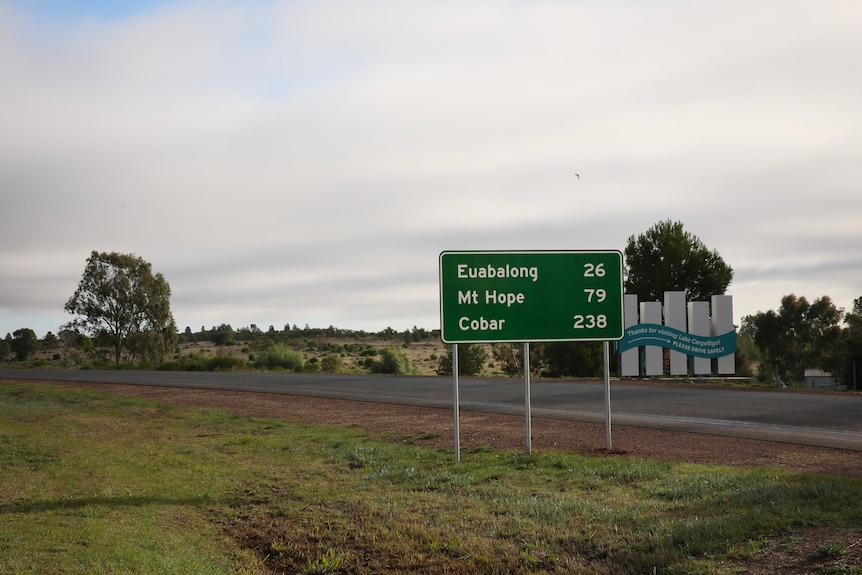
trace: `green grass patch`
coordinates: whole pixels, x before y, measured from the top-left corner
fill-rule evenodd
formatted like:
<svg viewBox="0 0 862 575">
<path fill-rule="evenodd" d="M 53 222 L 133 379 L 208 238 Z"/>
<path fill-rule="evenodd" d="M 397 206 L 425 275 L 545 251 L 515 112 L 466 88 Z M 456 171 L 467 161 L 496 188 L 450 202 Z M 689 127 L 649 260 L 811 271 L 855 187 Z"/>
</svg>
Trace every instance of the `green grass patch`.
<svg viewBox="0 0 862 575">
<path fill-rule="evenodd" d="M 189 573 L 207 573 L 732 573 L 773 541 L 813 527 L 836 535 L 862 529 L 862 481 L 770 470 L 748 470 L 564 453 L 525 454 L 484 449 L 462 454 L 462 463 L 454 463 L 451 452 L 384 441 L 354 428 L 309 425 L 280 420 L 239 417 L 219 410 L 181 408 L 90 390 L 45 384 L 0 382 L 0 573 Z M 852 541 L 837 537 L 814 547 L 805 560 L 836 568 L 851 561 Z"/>
</svg>

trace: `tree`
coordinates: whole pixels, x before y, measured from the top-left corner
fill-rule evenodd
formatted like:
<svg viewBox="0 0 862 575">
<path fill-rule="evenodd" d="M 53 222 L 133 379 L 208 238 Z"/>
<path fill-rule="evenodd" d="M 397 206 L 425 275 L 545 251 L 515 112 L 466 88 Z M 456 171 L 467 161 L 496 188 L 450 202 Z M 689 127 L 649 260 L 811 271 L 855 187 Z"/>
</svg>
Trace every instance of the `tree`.
<svg viewBox="0 0 862 575">
<path fill-rule="evenodd" d="M 845 370 L 846 376 L 845 380 L 849 387 L 855 390 L 859 389 L 859 382 L 862 381 L 862 297 L 855 299 L 852 312 L 846 314 L 845 318 L 846 330 L 846 353 Z"/>
<path fill-rule="evenodd" d="M 459 344 L 458 350 L 459 362 L 459 374 L 467 376 L 475 376 L 481 373 L 488 358 L 488 354 L 485 346 L 478 344 Z M 446 345 L 446 355 L 440 357 L 438 361 L 438 366 L 436 371 L 437 375 L 452 375 L 452 369 L 453 349 L 452 345 Z"/>
<path fill-rule="evenodd" d="M 536 354 L 531 353 L 546 366 L 543 372 L 544 377 L 598 377 L 603 374 L 604 364 L 603 344 L 599 342 L 555 342 L 536 346 Z"/>
<path fill-rule="evenodd" d="M 217 328 L 213 327 L 209 335 L 209 339 L 215 344 L 221 346 L 230 345 L 235 343 L 235 333 L 232 327 L 228 324 L 222 324 Z"/>
<path fill-rule="evenodd" d="M 13 338 L 10 344 L 11 350 L 15 355 L 17 360 L 22 361 L 26 360 L 39 349 L 39 342 L 38 338 L 33 330 L 28 328 L 22 328 L 13 332 Z"/>
<path fill-rule="evenodd" d="M 108 340 L 115 362 L 119 365 L 124 356 L 133 361 L 142 360 L 160 363 L 176 341 L 177 330 L 170 308 L 171 289 L 168 283 L 160 273 L 153 275 L 150 263 L 132 254 L 104 253 L 93 251 L 88 259 L 83 275 L 77 289 L 65 306 L 66 312 L 78 316 L 69 323 L 70 328 L 85 331 L 93 340 L 100 341 Z"/>
<path fill-rule="evenodd" d="M 745 333 L 751 334 L 757 347 L 761 352 L 768 371 L 760 370 L 763 376 L 771 375 L 773 371 L 780 377 L 785 377 L 792 381 L 803 381 L 805 368 L 821 368 L 839 376 L 844 367 L 841 351 L 842 332 L 840 326 L 844 312 L 835 306 L 827 295 L 810 302 L 805 298 L 791 294 L 783 297 L 778 312 L 772 310 L 745 317 L 743 321 Z"/>
<path fill-rule="evenodd" d="M 48 331 L 42 341 L 44 348 L 49 350 L 56 348 L 59 343 L 59 338 L 50 331 Z"/>
<path fill-rule="evenodd" d="M 604 363 L 603 347 L 600 342 L 551 342 L 547 343 L 530 343 L 530 370 L 532 375 L 544 377 L 597 377 L 602 375 Z M 502 372 L 512 377 L 522 376 L 524 371 L 523 344 L 506 344 L 493 345 L 493 357 Z"/>
<path fill-rule="evenodd" d="M 685 231 L 682 223 L 666 220 L 658 223 L 638 237 L 630 236 L 624 252 L 627 267 L 626 292 L 637 294 L 641 301 L 661 301 L 665 291 L 685 291 L 688 301 L 708 301 L 711 295 L 724 294 L 733 277 L 733 271 L 715 250 L 710 251 L 699 238 Z"/>
<path fill-rule="evenodd" d="M 495 362 L 497 362 L 501 371 L 505 374 L 512 377 L 523 376 L 524 372 L 524 363 L 523 344 L 511 343 L 492 344 L 492 352 Z M 532 376 L 538 376 L 543 373 L 547 366 L 544 360 L 544 354 L 542 349 L 545 344 L 539 343 L 532 343 L 530 346 L 530 372 Z"/>
</svg>

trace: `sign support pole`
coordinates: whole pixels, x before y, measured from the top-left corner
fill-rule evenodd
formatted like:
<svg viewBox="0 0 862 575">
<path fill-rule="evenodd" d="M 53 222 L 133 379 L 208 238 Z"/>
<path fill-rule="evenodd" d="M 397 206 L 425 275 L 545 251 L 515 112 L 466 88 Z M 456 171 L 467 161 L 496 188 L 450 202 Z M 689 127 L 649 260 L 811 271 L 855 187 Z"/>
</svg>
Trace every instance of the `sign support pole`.
<svg viewBox="0 0 862 575">
<path fill-rule="evenodd" d="M 611 450 L 610 423 L 609 341 L 623 339 L 624 333 L 623 254 L 617 250 L 581 251 L 567 250 L 524 250 L 520 251 L 443 251 L 439 257 L 441 341 L 452 346 L 455 462 L 460 461 L 458 344 L 495 343 L 523 343 L 526 453 L 532 452 L 530 369 L 530 342 L 585 341 L 604 341 L 606 390 L 607 448 Z"/>
<path fill-rule="evenodd" d="M 453 427 L 454 445 L 454 459 L 457 464 L 460 460 L 460 440 L 459 417 L 459 372 L 458 349 L 458 344 L 453 344 L 452 355 L 453 387 L 453 403 L 454 423 Z"/>
<path fill-rule="evenodd" d="M 609 341 L 603 341 L 604 370 L 605 390 L 605 407 L 606 429 L 606 448 L 608 452 L 612 451 L 611 428 L 610 386 L 609 349 Z"/>
<path fill-rule="evenodd" d="M 526 443 L 526 453 L 531 455 L 531 402 L 530 379 L 530 345 L 528 342 L 523 344 L 524 367 L 525 379 L 525 421 Z"/>
</svg>

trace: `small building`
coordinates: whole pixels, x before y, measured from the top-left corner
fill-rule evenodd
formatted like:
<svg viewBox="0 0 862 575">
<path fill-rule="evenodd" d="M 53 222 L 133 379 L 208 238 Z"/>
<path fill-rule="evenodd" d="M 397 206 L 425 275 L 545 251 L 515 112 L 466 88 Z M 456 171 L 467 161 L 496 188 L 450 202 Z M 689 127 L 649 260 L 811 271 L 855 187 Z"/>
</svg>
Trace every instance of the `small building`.
<svg viewBox="0 0 862 575">
<path fill-rule="evenodd" d="M 832 375 L 832 373 L 818 369 L 804 369 L 804 380 L 806 389 L 817 389 L 844 390 L 845 386 L 841 384 L 840 380 Z"/>
</svg>

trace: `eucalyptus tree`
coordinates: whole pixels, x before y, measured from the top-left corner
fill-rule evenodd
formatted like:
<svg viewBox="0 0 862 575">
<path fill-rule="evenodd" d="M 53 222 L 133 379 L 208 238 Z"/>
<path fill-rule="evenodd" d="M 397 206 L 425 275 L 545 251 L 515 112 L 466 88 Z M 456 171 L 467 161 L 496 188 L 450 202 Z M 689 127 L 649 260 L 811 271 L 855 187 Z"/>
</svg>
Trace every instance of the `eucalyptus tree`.
<svg viewBox="0 0 862 575">
<path fill-rule="evenodd" d="M 743 321 L 745 332 L 753 336 L 754 342 L 763 355 L 761 374 L 774 373 L 793 381 L 803 381 L 805 368 L 817 368 L 827 370 L 838 376 L 843 371 L 845 355 L 841 352 L 844 335 L 840 326 L 844 311 L 836 307 L 829 296 L 823 296 L 810 303 L 805 297 L 790 294 L 783 297 L 778 311 L 759 312 L 752 316 L 746 316 Z M 767 367 L 769 371 L 763 371 L 763 367 Z"/>
<path fill-rule="evenodd" d="M 161 273 L 153 274 L 151 264 L 133 254 L 110 253 L 93 251 L 87 261 L 83 275 L 74 294 L 65 305 L 64 310 L 76 317 L 67 326 L 84 333 L 94 340 L 107 342 L 118 366 L 124 358 L 133 361 L 141 360 L 160 363 L 176 342 L 177 331 L 170 307 L 171 288 Z"/>
</svg>

